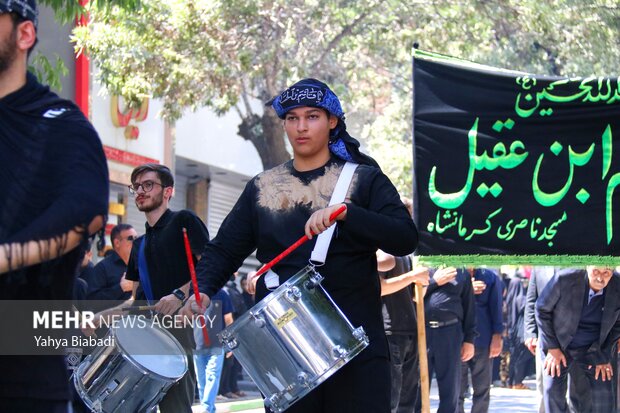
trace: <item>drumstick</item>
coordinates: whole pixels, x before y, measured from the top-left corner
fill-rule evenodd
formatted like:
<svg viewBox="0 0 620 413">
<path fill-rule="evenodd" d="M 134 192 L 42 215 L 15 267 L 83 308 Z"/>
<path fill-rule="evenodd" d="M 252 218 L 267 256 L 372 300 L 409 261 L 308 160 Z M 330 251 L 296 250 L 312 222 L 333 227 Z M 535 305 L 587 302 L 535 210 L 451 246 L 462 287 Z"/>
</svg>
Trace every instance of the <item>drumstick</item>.
<svg viewBox="0 0 620 413">
<path fill-rule="evenodd" d="M 141 306 L 129 306 L 123 307 L 122 306 L 121 311 L 125 312 L 130 311 L 148 311 L 155 310 L 155 306 L 153 305 L 143 305 Z"/>
<path fill-rule="evenodd" d="M 74 305 L 72 305 L 72 309 L 76 314 L 77 312 L 78 319 L 78 321 L 81 325 L 82 323 L 82 316 L 80 310 Z M 97 338 L 97 336 L 95 332 L 93 330 L 93 337 L 96 338 Z"/>
<path fill-rule="evenodd" d="M 189 241 L 186 228 L 184 226 L 183 231 L 184 243 L 192 284 L 193 289 L 198 306 L 202 308 L 201 298 L 200 296 L 195 269 Z M 211 345 L 206 326 L 206 323 L 202 323 L 202 332 L 206 347 Z"/>
<path fill-rule="evenodd" d="M 257 272 L 252 278 L 253 279 L 258 277 L 267 271 L 297 248 L 304 243 L 309 239 L 307 235 L 303 235 L 302 237 L 268 263 L 264 265 Z M 336 217 L 346 210 L 346 205 L 343 205 L 331 214 L 329 218 L 330 222 L 335 221 Z M 312 232 L 313 236 L 315 234 Z"/>
</svg>

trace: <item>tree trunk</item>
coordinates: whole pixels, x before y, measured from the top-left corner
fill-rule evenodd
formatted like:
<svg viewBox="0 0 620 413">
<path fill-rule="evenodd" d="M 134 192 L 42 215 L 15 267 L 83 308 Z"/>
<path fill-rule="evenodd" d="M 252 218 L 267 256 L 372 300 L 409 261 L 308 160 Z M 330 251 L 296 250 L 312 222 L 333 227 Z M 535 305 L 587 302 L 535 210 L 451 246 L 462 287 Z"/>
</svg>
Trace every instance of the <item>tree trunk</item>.
<svg viewBox="0 0 620 413">
<path fill-rule="evenodd" d="M 272 111 L 268 111 L 261 116 L 252 114 L 244 118 L 238 129 L 238 134 L 245 139 L 251 141 L 257 150 L 265 170 L 278 165 L 290 159 L 290 155 L 286 149 L 283 130 L 280 119 Z"/>
</svg>

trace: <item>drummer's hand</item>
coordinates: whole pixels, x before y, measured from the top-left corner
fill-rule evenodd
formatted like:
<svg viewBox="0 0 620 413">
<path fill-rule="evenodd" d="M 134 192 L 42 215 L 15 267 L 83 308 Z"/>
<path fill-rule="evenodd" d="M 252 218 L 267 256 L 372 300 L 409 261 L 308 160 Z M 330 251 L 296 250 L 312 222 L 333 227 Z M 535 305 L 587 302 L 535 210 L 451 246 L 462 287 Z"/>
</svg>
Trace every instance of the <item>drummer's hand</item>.
<svg viewBox="0 0 620 413">
<path fill-rule="evenodd" d="M 200 297 L 202 306 L 201 308 L 196 301 L 196 296 L 193 294 L 188 298 L 185 304 L 179 312 L 183 316 L 190 318 L 194 317 L 196 315 L 205 313 L 206 309 L 210 304 L 210 299 L 205 293 L 200 293 Z"/>
<path fill-rule="evenodd" d="M 158 313 L 166 315 L 172 315 L 180 309 L 182 305 L 182 301 L 172 293 L 161 298 L 157 304 L 155 304 L 154 309 Z"/>
<path fill-rule="evenodd" d="M 98 313 L 94 314 L 93 320 L 89 322 L 84 324 L 81 329 L 82 332 L 85 336 L 90 337 L 96 337 L 96 330 L 101 326 L 102 322 L 102 317 L 103 319 L 102 313 Z"/>
<path fill-rule="evenodd" d="M 319 210 L 313 213 L 305 224 L 305 233 L 308 239 L 312 239 L 313 235 L 317 235 L 323 232 L 337 221 L 346 219 L 347 210 L 346 209 L 336 217 L 335 221 L 330 221 L 330 215 L 342 206 L 347 204 L 337 204 Z"/>
<path fill-rule="evenodd" d="M 246 289 L 249 294 L 254 295 L 256 294 L 256 287 L 258 280 L 260 277 L 255 276 L 256 272 L 251 272 L 253 273 L 248 274 L 247 280 Z"/>
<path fill-rule="evenodd" d="M 225 358 L 229 358 L 233 356 L 233 353 L 231 352 L 226 352 L 225 357 Z"/>
</svg>

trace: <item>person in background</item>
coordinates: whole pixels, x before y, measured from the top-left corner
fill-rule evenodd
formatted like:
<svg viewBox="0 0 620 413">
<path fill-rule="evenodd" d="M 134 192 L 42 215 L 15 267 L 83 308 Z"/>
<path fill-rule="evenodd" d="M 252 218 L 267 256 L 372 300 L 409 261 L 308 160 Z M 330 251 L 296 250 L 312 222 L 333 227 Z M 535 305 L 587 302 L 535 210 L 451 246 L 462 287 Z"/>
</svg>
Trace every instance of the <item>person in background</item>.
<svg viewBox="0 0 620 413">
<path fill-rule="evenodd" d="M 417 325 L 414 298 L 413 284 L 428 285 L 429 279 L 428 267 L 417 266 L 412 272 L 412 264 L 410 256 L 396 257 L 379 250 L 377 256 L 382 298 L 382 310 L 384 321 L 384 326 L 390 349 L 391 375 L 391 413 L 411 412 L 415 407 L 419 382 L 417 332 Z"/>
<path fill-rule="evenodd" d="M 378 249 L 377 260 L 381 285 L 382 309 L 385 330 L 390 350 L 391 374 L 391 413 L 399 413 L 412 412 L 415 407 L 419 382 L 417 330 L 416 310 L 414 300 L 413 284 L 428 285 L 429 281 L 429 273 L 427 267 L 417 266 L 412 272 L 412 261 L 410 256 L 395 257 Z M 413 209 L 411 200 L 401 197 L 403 203 L 412 217 Z"/>
<path fill-rule="evenodd" d="M 248 278 L 252 278 L 256 273 L 258 271 L 252 271 L 246 275 L 243 275 L 240 280 L 240 286 L 242 290 L 242 294 L 243 300 L 247 309 L 249 309 L 253 307 L 255 303 L 254 299 L 254 295 L 249 293 L 248 288 Z"/>
<path fill-rule="evenodd" d="M 205 319 L 196 323 L 194 330 L 194 339 L 196 343 L 196 349 L 194 353 L 194 364 L 196 371 L 197 382 L 200 400 L 205 413 L 214 413 L 216 410 L 215 403 L 219 388 L 224 360 L 224 350 L 217 337 L 224 327 L 232 324 L 233 320 L 232 312 L 233 307 L 229 297 L 223 290 L 219 290 L 213 297 L 211 304 L 205 313 Z M 202 327 L 203 322 L 207 327 L 210 345 L 206 344 L 203 336 Z"/>
<path fill-rule="evenodd" d="M 557 272 L 542 292 L 536 303 L 536 317 L 539 334 L 538 344 L 545 356 L 543 365 L 544 375 L 543 379 L 545 411 L 549 413 L 559 413 L 569 411 L 566 399 L 567 383 L 567 375 L 575 371 L 588 380 L 575 383 L 578 387 L 571 399 L 575 403 L 574 408 L 584 411 L 578 403 L 584 399 L 588 404 L 589 411 L 593 413 L 606 413 L 612 411 L 614 395 L 612 384 L 613 371 L 611 366 L 612 352 L 620 336 L 620 275 L 614 273 L 610 267 L 587 266 L 586 270 L 574 269 L 564 269 Z"/>
<path fill-rule="evenodd" d="M 89 241 L 86 246 L 83 259 L 82 259 L 78 274 L 75 280 L 73 295 L 73 300 L 77 301 L 75 305 L 79 307 L 79 302 L 87 299 L 88 286 L 88 282 L 86 280 L 90 278 L 92 273 L 94 270 L 94 266 L 92 262 L 92 242 Z"/>
<path fill-rule="evenodd" d="M 529 371 L 533 358 L 524 343 L 524 315 L 526 304 L 526 292 L 529 272 L 529 268 L 519 267 L 511 278 L 506 297 L 507 311 L 507 327 L 510 353 L 509 374 L 508 385 L 513 389 L 529 389 L 523 382 Z"/>
<path fill-rule="evenodd" d="M 464 399 L 468 384 L 468 378 L 470 371 L 473 391 L 471 413 L 484 413 L 488 412 L 490 400 L 490 390 L 492 378 L 492 359 L 498 356 L 502 349 L 503 322 L 502 309 L 503 304 L 501 282 L 496 271 L 485 268 L 468 268 L 474 288 L 476 307 L 476 329 L 478 333 L 474 344 L 475 348 L 474 357 L 468 361 L 462 363 L 461 393 L 459 400 L 459 411 L 464 412 Z"/>
<path fill-rule="evenodd" d="M 242 368 L 237 359 L 230 353 L 225 356 L 220 387 L 220 394 L 226 398 L 231 399 L 235 399 L 246 396 L 245 392 L 239 389 L 238 383 L 240 379 Z M 232 303 L 232 319 L 236 320 L 249 309 L 246 306 L 241 293 L 238 289 L 235 281 L 238 275 L 236 271 L 223 288 L 225 292 L 229 296 Z"/>
<path fill-rule="evenodd" d="M 535 358 L 536 372 L 536 387 L 539 394 L 539 404 L 538 413 L 545 413 L 543 398 L 543 381 L 542 357 L 538 343 L 538 329 L 535 317 L 535 303 L 545 287 L 557 270 L 552 266 L 534 266 L 530 274 L 530 278 L 527 286 L 526 301 L 524 313 L 524 335 L 525 339 L 524 344 Z M 569 388 L 572 382 L 569 377 Z M 573 393 L 569 389 L 569 394 Z"/>
<path fill-rule="evenodd" d="M 112 243 L 112 251 L 109 252 L 104 259 L 95 266 L 93 271 L 85 278 L 89 286 L 87 297 L 90 300 L 110 300 L 109 304 L 98 303 L 92 310 L 98 311 L 115 306 L 125 301 L 130 298 L 133 286 L 133 282 L 125 278 L 126 273 L 133 242 L 137 237 L 137 232 L 131 225 L 122 223 L 113 227 L 110 234 L 110 238 Z"/>
<path fill-rule="evenodd" d="M 470 360 L 475 355 L 474 342 L 477 335 L 476 324 L 475 301 L 471 277 L 470 273 L 462 269 L 458 270 L 452 267 L 438 269 L 432 273 L 430 282 L 424 299 L 428 355 L 429 377 L 435 376 L 438 385 L 440 402 L 437 413 L 453 413 L 458 411 L 459 397 L 461 390 L 461 364 Z M 421 400 L 419 396 L 416 405 L 416 412 L 421 412 Z"/>
</svg>

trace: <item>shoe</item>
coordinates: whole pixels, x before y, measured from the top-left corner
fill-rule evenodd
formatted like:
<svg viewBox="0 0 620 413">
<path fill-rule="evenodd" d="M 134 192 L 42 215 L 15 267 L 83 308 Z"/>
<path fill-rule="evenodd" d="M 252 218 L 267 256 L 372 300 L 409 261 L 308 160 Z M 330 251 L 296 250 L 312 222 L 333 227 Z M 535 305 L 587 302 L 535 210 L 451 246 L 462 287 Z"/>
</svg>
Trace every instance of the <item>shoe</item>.
<svg viewBox="0 0 620 413">
<path fill-rule="evenodd" d="M 522 390 L 529 390 L 529 387 L 526 385 L 522 383 L 518 383 L 520 384 L 516 384 L 510 387 L 513 389 Z"/>
<path fill-rule="evenodd" d="M 229 399 L 236 399 L 240 397 L 237 394 L 230 392 L 226 393 L 225 392 L 224 396 Z"/>
<path fill-rule="evenodd" d="M 239 397 L 246 397 L 247 395 L 246 393 L 240 390 L 236 392 L 233 392 L 233 394 L 237 395 Z"/>
<path fill-rule="evenodd" d="M 219 402 L 225 402 L 229 401 L 229 399 L 223 395 L 219 394 L 216 397 L 216 401 Z"/>
</svg>

